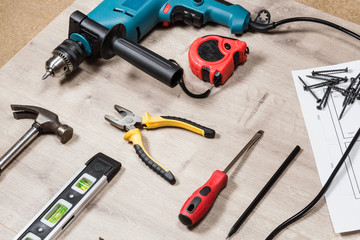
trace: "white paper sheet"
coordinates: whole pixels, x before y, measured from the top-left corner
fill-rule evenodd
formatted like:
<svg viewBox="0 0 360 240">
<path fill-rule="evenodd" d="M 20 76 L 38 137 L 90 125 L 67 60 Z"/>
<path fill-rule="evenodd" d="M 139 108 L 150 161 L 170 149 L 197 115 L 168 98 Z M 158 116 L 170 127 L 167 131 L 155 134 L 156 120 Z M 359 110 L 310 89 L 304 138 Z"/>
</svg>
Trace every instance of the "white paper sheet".
<svg viewBox="0 0 360 240">
<path fill-rule="evenodd" d="M 344 97 L 338 92 L 332 90 L 326 107 L 322 110 L 317 109 L 318 104 L 313 96 L 308 91 L 304 91 L 303 85 L 297 76 L 299 76 L 309 85 L 322 82 L 305 76 L 310 75 L 313 70 L 317 71 L 322 70 L 333 69 L 350 68 L 348 73 L 335 74 L 341 76 L 356 77 L 360 72 L 360 61 L 356 61 L 337 65 L 296 71 L 292 72 L 295 85 L 310 139 L 320 178 L 323 186 L 345 151 L 351 140 L 360 126 L 360 100 L 356 100 L 354 104 L 348 106 L 341 120 L 337 120 L 342 110 L 342 104 Z M 360 229 L 360 141 L 357 141 L 348 158 L 331 185 L 326 195 L 326 200 L 333 226 L 336 233 L 348 232 Z M 323 96 L 326 88 L 314 89 L 314 93 L 320 98 Z M 338 86 L 346 89 L 350 81 L 344 83 Z"/>
</svg>

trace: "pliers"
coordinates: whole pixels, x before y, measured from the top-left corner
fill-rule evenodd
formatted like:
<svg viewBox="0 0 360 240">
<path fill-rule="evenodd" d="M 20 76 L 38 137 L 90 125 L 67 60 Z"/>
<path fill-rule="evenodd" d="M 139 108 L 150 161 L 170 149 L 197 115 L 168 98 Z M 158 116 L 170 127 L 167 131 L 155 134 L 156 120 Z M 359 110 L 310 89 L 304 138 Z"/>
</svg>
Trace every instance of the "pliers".
<svg viewBox="0 0 360 240">
<path fill-rule="evenodd" d="M 183 128 L 209 138 L 215 138 L 215 132 L 214 130 L 200 125 L 191 121 L 181 118 L 170 116 L 153 117 L 146 111 L 145 116 L 141 117 L 135 115 L 129 110 L 118 105 L 115 105 L 114 108 L 119 114 L 123 118 L 119 120 L 113 116 L 105 115 L 105 120 L 109 122 L 112 125 L 126 132 L 123 139 L 133 144 L 135 150 L 140 159 L 155 172 L 171 184 L 174 184 L 176 181 L 174 175 L 168 170 L 156 161 L 148 154 L 143 145 L 142 140 L 141 134 L 139 129 L 142 128 L 148 129 L 152 129 L 169 126 L 170 127 L 176 127 Z"/>
</svg>

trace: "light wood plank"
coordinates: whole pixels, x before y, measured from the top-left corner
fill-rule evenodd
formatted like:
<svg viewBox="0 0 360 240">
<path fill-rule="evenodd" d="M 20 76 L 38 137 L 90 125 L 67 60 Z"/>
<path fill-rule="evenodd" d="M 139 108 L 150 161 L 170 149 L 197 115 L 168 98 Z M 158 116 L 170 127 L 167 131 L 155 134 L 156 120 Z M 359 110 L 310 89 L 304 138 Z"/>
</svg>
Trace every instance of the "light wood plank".
<svg viewBox="0 0 360 240">
<path fill-rule="evenodd" d="M 10 108 L 11 103 L 40 105 L 59 114 L 61 121 L 75 128 L 75 137 L 64 146 L 53 136 L 41 136 L 4 171 L 0 180 L 1 197 L 0 226 L 5 226 L 16 234 L 89 158 L 98 152 L 102 152 L 120 161 L 124 165 L 120 173 L 63 235 L 62 239 L 96 239 L 100 236 L 106 239 L 223 239 L 232 225 L 295 146 L 299 144 L 304 149 L 279 182 L 233 239 L 264 239 L 271 230 L 309 202 L 321 187 L 307 133 L 291 75 L 291 70 L 321 66 L 360 59 L 359 42 L 333 30 L 313 24 L 293 24 L 279 28 L 280 34 L 245 33 L 240 39 L 247 42 L 251 51 L 247 62 L 239 68 L 225 85 L 214 90 L 211 96 L 205 100 L 190 99 L 179 87 L 171 89 L 146 75 L 123 60 L 116 57 L 108 61 L 100 60 L 93 64 L 84 63 L 76 75 L 64 81 L 54 79 L 40 80 L 44 70 L 44 64 L 50 53 L 67 35 L 68 15 L 78 9 L 86 13 L 95 7 L 100 0 L 77 1 L 57 18 L 0 71 L 0 118 L 3 136 L 0 140 L 0 152 L 4 152 L 31 126 L 31 120 L 14 121 Z M 144 144 L 152 156 L 171 170 L 177 178 L 177 185 L 171 186 L 146 167 L 137 157 L 131 145 L 122 140 L 124 133 L 109 125 L 103 118 L 105 114 L 117 114 L 113 109 L 113 104 L 120 104 L 141 116 L 146 110 L 154 115 L 172 115 L 186 118 L 215 129 L 219 135 L 214 139 L 208 139 L 180 129 L 161 129 L 150 131 L 142 130 Z M 201 224 L 190 230 L 180 224 L 177 218 L 181 206 L 194 190 L 205 182 L 216 168 L 222 170 L 258 129 L 264 129 L 265 135 L 252 152 L 229 172 L 229 184 L 219 196 L 214 206 Z M 185 81 L 195 90 L 207 89 L 208 85 L 196 79 L 188 68 L 187 53 L 190 44 L 198 37 L 210 34 L 216 34 L 232 37 L 227 28 L 209 25 L 200 29 L 176 26 L 164 30 L 156 29 L 140 43 L 165 57 L 175 59 L 185 68 Z M 333 231 L 325 203 L 323 199 L 318 207 L 305 218 L 281 234 L 281 239 L 357 239 L 359 234 L 336 235 Z M 265 1 L 255 0 L 242 3 L 251 13 L 266 6 L 273 14 L 274 20 L 299 15 L 316 16 L 330 20 L 360 32 L 360 26 L 339 19 L 290 1 Z"/>
</svg>

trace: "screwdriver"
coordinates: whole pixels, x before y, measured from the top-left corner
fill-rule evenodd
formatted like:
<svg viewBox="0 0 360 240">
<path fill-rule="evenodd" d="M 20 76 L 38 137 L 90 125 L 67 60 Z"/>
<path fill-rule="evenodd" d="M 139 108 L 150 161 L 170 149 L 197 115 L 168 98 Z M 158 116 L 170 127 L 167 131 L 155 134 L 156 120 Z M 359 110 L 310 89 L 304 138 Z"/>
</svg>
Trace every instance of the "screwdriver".
<svg viewBox="0 0 360 240">
<path fill-rule="evenodd" d="M 213 173 L 207 182 L 193 193 L 187 200 L 181 209 L 178 217 L 181 223 L 187 226 L 191 226 L 195 224 L 202 219 L 212 206 L 217 196 L 222 189 L 226 187 L 228 179 L 227 173 L 229 170 L 244 153 L 248 150 L 260 139 L 264 132 L 265 131 L 259 130 L 240 152 L 236 156 L 225 169 L 224 171 L 217 170 L 213 172 Z"/>
</svg>

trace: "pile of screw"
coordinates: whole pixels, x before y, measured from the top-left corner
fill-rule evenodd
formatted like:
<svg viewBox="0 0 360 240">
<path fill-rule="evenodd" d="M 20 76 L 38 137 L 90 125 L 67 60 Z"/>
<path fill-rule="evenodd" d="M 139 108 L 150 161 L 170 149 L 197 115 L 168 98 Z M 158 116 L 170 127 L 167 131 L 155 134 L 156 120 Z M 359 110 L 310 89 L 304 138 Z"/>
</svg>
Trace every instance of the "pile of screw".
<svg viewBox="0 0 360 240">
<path fill-rule="evenodd" d="M 339 120 L 341 119 L 348 105 L 353 104 L 356 100 L 360 100 L 360 73 L 354 78 L 350 78 L 350 83 L 346 89 L 338 87 L 339 84 L 348 82 L 348 77 L 340 77 L 333 74 L 346 73 L 348 72 L 348 68 L 343 69 L 337 69 L 317 71 L 312 71 L 311 75 L 306 75 L 306 77 L 318 80 L 322 82 L 311 85 L 307 85 L 299 75 L 299 80 L 303 83 L 304 91 L 308 91 L 316 100 L 319 105 L 317 105 L 317 109 L 320 110 L 324 109 L 326 107 L 330 94 L 332 90 L 339 92 L 343 96 L 345 97 L 342 104 L 343 108 L 339 116 Z M 321 99 L 316 96 L 312 89 L 321 88 L 326 87 L 325 93 Z"/>
</svg>

